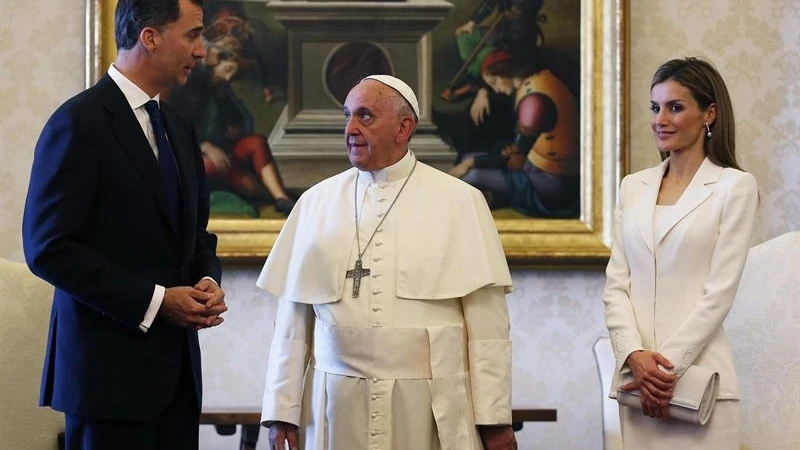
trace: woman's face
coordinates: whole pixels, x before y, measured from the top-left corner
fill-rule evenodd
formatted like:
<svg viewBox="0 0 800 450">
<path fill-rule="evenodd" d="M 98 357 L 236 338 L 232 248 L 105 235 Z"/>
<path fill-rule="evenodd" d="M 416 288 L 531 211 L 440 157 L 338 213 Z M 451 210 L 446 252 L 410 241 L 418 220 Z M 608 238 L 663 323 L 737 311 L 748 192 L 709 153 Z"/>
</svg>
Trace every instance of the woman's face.
<svg viewBox="0 0 800 450">
<path fill-rule="evenodd" d="M 706 132 L 705 123 L 713 124 L 715 117 L 715 106 L 713 102 L 705 111 L 701 110 L 699 105 L 688 88 L 673 80 L 667 80 L 653 86 L 651 90 L 651 126 L 655 137 L 658 150 L 664 152 L 682 151 L 688 149 L 703 151 L 703 143 Z"/>
<path fill-rule="evenodd" d="M 507 95 L 512 95 L 514 88 L 512 78 L 496 75 L 488 74 L 490 73 L 486 72 L 481 75 L 483 79 L 487 85 L 491 87 L 495 92 Z"/>
</svg>

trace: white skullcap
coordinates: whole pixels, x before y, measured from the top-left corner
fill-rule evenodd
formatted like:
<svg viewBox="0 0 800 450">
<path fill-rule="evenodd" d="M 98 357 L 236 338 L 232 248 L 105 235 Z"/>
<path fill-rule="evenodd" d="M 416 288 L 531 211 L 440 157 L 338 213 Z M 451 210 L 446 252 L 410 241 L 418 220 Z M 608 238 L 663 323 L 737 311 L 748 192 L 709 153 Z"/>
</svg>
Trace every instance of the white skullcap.
<svg viewBox="0 0 800 450">
<path fill-rule="evenodd" d="M 380 82 L 390 87 L 399 93 L 410 105 L 418 121 L 420 114 L 418 100 L 412 89 L 403 81 L 398 78 L 388 75 L 371 75 L 364 78 L 362 81 L 370 79 Z"/>
</svg>

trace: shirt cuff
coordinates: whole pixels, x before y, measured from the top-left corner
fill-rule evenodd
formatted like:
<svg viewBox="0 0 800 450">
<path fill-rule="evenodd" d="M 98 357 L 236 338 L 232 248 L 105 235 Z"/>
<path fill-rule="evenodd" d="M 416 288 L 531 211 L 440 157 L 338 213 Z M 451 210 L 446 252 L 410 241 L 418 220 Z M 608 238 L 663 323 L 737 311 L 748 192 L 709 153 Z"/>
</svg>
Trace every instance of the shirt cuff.
<svg viewBox="0 0 800 450">
<path fill-rule="evenodd" d="M 219 286 L 219 283 L 211 277 L 210 276 L 206 276 L 201 279 L 207 279 L 211 281 L 218 286 Z"/>
<path fill-rule="evenodd" d="M 143 332 L 147 332 L 152 324 L 161 305 L 165 294 L 165 288 L 159 285 L 155 285 L 154 291 L 148 308 L 145 313 L 143 320 L 139 325 L 139 329 Z"/>
</svg>

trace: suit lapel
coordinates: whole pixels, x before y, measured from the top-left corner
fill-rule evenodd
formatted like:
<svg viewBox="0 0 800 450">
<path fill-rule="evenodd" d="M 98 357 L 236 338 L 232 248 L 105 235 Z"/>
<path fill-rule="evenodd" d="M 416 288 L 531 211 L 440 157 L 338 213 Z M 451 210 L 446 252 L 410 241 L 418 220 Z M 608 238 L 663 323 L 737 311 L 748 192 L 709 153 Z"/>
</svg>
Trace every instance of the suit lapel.
<svg viewBox="0 0 800 450">
<path fill-rule="evenodd" d="M 104 105 L 113 117 L 112 131 L 116 135 L 121 147 L 142 177 L 145 183 L 150 189 L 155 197 L 160 210 L 166 221 L 172 225 L 170 227 L 177 237 L 178 231 L 170 218 L 165 189 L 156 158 L 129 104 L 121 91 L 107 73 L 96 83 L 96 88 L 100 90 Z"/>
<path fill-rule="evenodd" d="M 656 245 L 658 245 L 674 226 L 699 206 L 711 196 L 712 192 L 711 186 L 718 181 L 722 168 L 714 164 L 706 157 L 687 187 L 671 210 L 667 225 L 656 238 Z"/>
<path fill-rule="evenodd" d="M 653 217 L 661 180 L 668 164 L 667 159 L 658 166 L 647 171 L 640 176 L 641 185 L 640 190 L 635 199 L 634 211 L 636 212 L 636 219 L 639 231 L 647 246 L 650 251 L 654 252 L 654 246 Z"/>
</svg>

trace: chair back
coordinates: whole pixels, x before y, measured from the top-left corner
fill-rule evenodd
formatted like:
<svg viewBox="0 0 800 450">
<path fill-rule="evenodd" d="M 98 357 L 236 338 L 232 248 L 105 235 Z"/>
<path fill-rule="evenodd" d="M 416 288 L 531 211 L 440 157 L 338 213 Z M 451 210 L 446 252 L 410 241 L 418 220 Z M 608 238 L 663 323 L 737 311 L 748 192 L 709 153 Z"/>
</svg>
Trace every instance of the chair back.
<svg viewBox="0 0 800 450">
<path fill-rule="evenodd" d="M 616 400 L 609 397 L 613 375 L 615 368 L 615 359 L 609 336 L 598 338 L 593 347 L 596 362 L 601 385 L 601 394 L 603 421 L 604 450 L 622 450 L 622 440 L 618 404 Z"/>
<path fill-rule="evenodd" d="M 800 449 L 800 232 L 790 232 L 765 242 L 750 249 L 733 307 L 726 321 L 726 330 L 731 342 L 741 394 L 742 449 L 787 450 Z"/>
<path fill-rule="evenodd" d="M 38 406 L 39 388 L 45 351 L 53 292 L 53 288 L 30 272 L 25 264 L 13 262 L 0 258 L 0 356 L 0 445 L 0 449 L 29 450 L 49 450 L 58 448 L 57 434 L 65 429 L 63 415 L 50 409 Z"/>
</svg>

